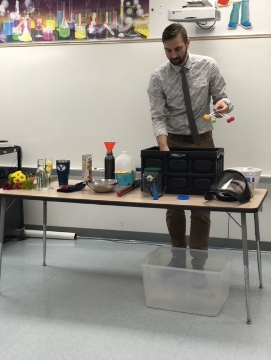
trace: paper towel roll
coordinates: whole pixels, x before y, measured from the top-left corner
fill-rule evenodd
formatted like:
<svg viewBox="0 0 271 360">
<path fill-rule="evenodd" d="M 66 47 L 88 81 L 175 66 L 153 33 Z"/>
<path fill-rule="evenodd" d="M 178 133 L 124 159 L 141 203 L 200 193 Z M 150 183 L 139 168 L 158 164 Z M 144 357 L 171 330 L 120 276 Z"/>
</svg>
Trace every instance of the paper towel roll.
<svg viewBox="0 0 271 360">
<path fill-rule="evenodd" d="M 76 234 L 74 233 L 62 232 L 46 231 L 46 238 L 60 239 L 67 240 L 72 240 L 76 239 Z M 29 230 L 25 229 L 24 231 L 25 237 L 43 238 L 43 231 L 37 230 Z"/>
</svg>

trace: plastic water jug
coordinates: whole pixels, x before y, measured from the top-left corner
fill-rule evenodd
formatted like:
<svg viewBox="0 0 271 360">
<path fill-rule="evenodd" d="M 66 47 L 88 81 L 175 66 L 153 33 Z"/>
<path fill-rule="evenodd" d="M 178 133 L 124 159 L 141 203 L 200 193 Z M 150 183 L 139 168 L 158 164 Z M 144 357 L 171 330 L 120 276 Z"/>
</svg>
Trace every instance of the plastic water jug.
<svg viewBox="0 0 271 360">
<path fill-rule="evenodd" d="M 136 170 L 134 164 L 133 159 L 131 155 L 129 155 L 127 151 L 122 151 L 122 154 L 115 159 L 115 179 L 118 180 L 120 188 L 121 187 L 126 186 L 136 180 Z"/>
</svg>

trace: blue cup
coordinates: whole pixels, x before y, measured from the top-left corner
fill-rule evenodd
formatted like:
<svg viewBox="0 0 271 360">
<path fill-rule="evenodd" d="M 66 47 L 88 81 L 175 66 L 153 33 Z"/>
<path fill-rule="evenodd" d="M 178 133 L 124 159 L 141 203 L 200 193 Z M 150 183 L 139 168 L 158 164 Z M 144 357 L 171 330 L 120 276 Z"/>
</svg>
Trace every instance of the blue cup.
<svg viewBox="0 0 271 360">
<path fill-rule="evenodd" d="M 69 174 L 70 170 L 70 160 L 56 160 L 56 166 L 58 178 L 59 186 L 68 185 Z"/>
</svg>

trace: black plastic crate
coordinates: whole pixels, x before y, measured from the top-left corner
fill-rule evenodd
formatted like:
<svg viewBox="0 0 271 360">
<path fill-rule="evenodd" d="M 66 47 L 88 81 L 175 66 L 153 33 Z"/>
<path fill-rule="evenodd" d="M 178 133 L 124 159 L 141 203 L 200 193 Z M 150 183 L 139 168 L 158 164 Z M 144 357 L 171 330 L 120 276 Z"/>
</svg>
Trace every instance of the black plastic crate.
<svg viewBox="0 0 271 360">
<path fill-rule="evenodd" d="M 210 187 L 219 175 L 224 169 L 224 148 L 171 148 L 170 151 L 160 151 L 158 147 L 152 147 L 147 149 L 141 150 L 141 177 L 144 172 L 144 168 L 160 168 L 164 176 L 164 184 L 166 187 L 166 193 L 171 194 L 203 195 Z"/>
</svg>

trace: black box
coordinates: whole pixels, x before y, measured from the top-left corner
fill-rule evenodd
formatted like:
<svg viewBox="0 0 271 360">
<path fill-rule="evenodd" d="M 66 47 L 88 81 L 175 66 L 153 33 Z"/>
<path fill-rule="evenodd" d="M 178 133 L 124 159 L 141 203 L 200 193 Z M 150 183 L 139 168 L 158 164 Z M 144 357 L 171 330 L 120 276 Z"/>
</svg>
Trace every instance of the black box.
<svg viewBox="0 0 271 360">
<path fill-rule="evenodd" d="M 224 148 L 171 148 L 170 151 L 160 151 L 158 147 L 152 147 L 147 149 L 141 150 L 141 177 L 143 174 L 145 168 L 161 168 L 164 184 L 166 186 L 165 193 L 173 194 L 203 195 L 210 187 L 219 175 L 224 169 Z"/>
</svg>

